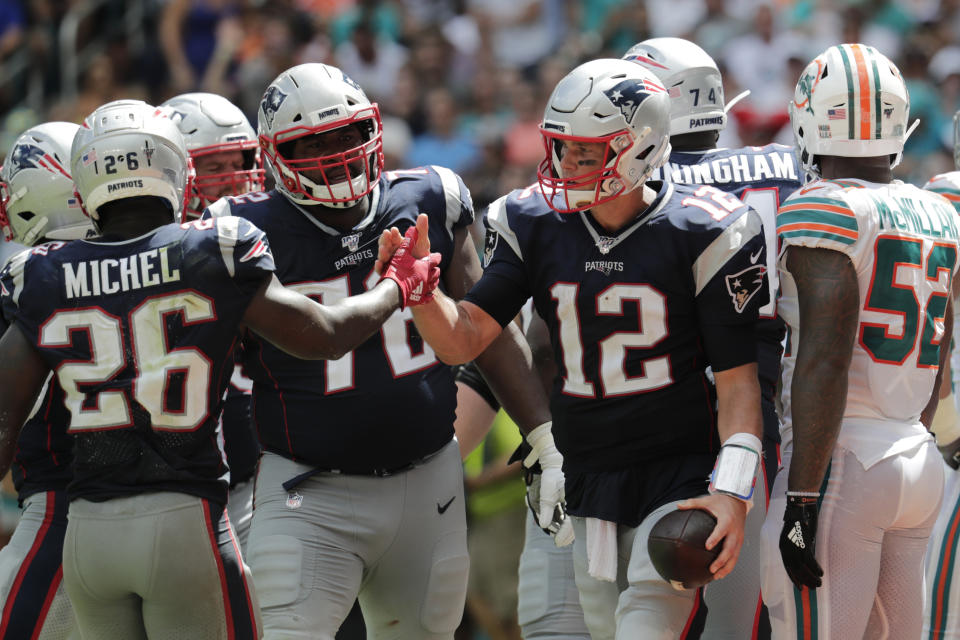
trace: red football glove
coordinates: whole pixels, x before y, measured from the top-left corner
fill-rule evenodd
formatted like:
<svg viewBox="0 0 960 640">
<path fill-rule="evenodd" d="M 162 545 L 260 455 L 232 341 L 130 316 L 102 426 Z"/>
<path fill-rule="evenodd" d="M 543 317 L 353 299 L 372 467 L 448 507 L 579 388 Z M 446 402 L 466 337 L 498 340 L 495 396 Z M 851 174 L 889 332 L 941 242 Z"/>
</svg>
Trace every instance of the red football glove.
<svg viewBox="0 0 960 640">
<path fill-rule="evenodd" d="M 425 304 L 432 300 L 434 289 L 438 286 L 440 275 L 439 265 L 442 257 L 440 253 L 432 253 L 421 259 L 414 258 L 410 249 L 417 239 L 417 232 L 415 227 L 410 227 L 407 231 L 403 240 L 394 255 L 381 279 L 390 279 L 396 282 L 401 292 L 401 310 L 407 306 L 415 306 Z"/>
</svg>

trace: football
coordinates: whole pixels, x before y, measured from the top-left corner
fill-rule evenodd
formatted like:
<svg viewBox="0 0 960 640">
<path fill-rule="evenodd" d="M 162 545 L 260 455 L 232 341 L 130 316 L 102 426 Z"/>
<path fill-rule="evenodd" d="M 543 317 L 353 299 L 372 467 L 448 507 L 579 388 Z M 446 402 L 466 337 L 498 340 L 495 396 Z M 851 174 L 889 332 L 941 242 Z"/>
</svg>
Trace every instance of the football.
<svg viewBox="0 0 960 640">
<path fill-rule="evenodd" d="M 648 551 L 654 566 L 660 575 L 676 588 L 691 589 L 705 585 L 714 578 L 709 567 L 719 554 L 722 544 L 718 544 L 711 550 L 705 549 L 705 543 L 716 524 L 716 519 L 709 512 L 699 509 L 669 511 L 654 526 L 648 539 Z"/>
</svg>

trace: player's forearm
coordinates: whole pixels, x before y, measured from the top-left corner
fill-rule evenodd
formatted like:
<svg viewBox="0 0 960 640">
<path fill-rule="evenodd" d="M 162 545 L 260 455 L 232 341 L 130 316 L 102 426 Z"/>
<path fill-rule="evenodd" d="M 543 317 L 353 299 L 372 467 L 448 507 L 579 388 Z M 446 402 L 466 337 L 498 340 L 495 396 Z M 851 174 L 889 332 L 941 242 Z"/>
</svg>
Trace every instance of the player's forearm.
<svg viewBox="0 0 960 640">
<path fill-rule="evenodd" d="M 542 385 L 529 348 L 521 333 L 514 323 L 510 323 L 497 338 L 475 360 L 491 388 L 505 410 L 524 433 L 528 432 L 551 419 L 548 399 Z"/>
<path fill-rule="evenodd" d="M 856 274 L 848 257 L 836 251 L 789 247 L 788 267 L 797 284 L 799 304 L 799 328 L 797 357 L 791 389 L 791 408 L 794 448 L 787 487 L 792 491 L 818 491 L 830 461 L 840 428 L 846 404 L 849 370 L 859 319 L 860 300 Z"/>
<path fill-rule="evenodd" d="M 434 293 L 432 301 L 427 304 L 411 307 L 417 329 L 426 342 L 430 345 L 440 360 L 447 364 L 461 364 L 476 358 L 497 335 L 491 335 L 488 340 L 478 329 L 464 303 L 457 303 L 437 289 Z"/>
<path fill-rule="evenodd" d="M 314 310 L 318 317 L 314 325 L 319 327 L 317 345 L 322 347 L 318 353 L 325 359 L 338 359 L 356 348 L 377 331 L 393 312 L 399 309 L 400 299 L 399 287 L 392 281 L 386 280 L 381 282 L 371 290 L 362 294 L 350 297 L 334 305 L 325 305 Z"/>
<path fill-rule="evenodd" d="M 725 441 L 735 433 L 741 432 L 750 434 L 762 439 L 762 417 L 760 405 L 760 389 L 758 380 L 756 362 L 714 373 L 716 382 L 718 405 L 718 431 L 721 441 Z"/>
</svg>

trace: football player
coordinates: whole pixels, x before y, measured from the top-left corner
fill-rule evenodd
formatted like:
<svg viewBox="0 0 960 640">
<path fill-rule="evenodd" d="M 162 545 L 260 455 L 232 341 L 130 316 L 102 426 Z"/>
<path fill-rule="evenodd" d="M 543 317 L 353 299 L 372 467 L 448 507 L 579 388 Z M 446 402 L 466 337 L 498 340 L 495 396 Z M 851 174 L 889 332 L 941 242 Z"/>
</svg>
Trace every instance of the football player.
<svg viewBox="0 0 960 640">
<path fill-rule="evenodd" d="M 453 429 L 456 396 L 453 374 L 413 329 L 409 310 L 387 319 L 379 334 L 339 360 L 316 364 L 295 359 L 253 336 L 244 345 L 245 369 L 254 382 L 254 420 L 265 452 L 258 469 L 249 558 L 269 637 L 332 638 L 358 596 L 369 637 L 450 640 L 462 616 L 469 566 L 461 463 Z M 479 277 L 480 265 L 467 229 L 473 220 L 471 196 L 460 178 L 447 168 L 432 166 L 383 172 L 382 131 L 379 109 L 341 69 L 321 64 L 302 64 L 283 72 L 267 87 L 258 111 L 258 132 L 265 159 L 277 185 L 274 191 L 224 198 L 206 210 L 214 218 L 231 215 L 246 218 L 265 230 L 274 252 L 279 280 L 299 291 L 327 302 L 365 291 L 380 278 L 373 270 L 379 235 L 389 227 L 411 228 L 421 211 L 429 218 L 431 242 L 441 256 L 442 287 L 457 298 Z M 545 396 L 531 372 L 529 351 L 516 328 L 478 363 L 516 423 L 528 430 L 550 421 Z M 559 500 L 560 458 L 556 453 L 550 470 L 554 488 L 544 501 Z"/>
<path fill-rule="evenodd" d="M 758 212 L 763 222 L 769 292 L 769 301 L 761 308 L 758 326 L 758 366 L 764 426 L 763 459 L 754 509 L 748 515 L 744 545 L 736 569 L 724 580 L 707 586 L 704 591 L 706 622 L 702 638 L 737 640 L 745 638 L 770 638 L 769 624 L 760 599 L 760 578 L 762 571 L 760 532 L 765 517 L 770 488 L 779 465 L 779 422 L 774 405 L 784 333 L 784 323 L 776 314 L 777 277 L 776 211 L 780 204 L 800 186 L 799 172 L 792 148 L 777 144 L 733 149 L 717 148 L 717 140 L 727 121 L 722 79 L 715 61 L 698 45 L 681 38 L 664 37 L 646 40 L 631 48 L 623 58 L 641 64 L 659 78 L 670 96 L 670 159 L 660 172 L 675 183 L 710 185 L 734 195 Z"/>
<path fill-rule="evenodd" d="M 902 75 L 893 63 L 873 47 L 855 43 L 831 46 L 807 65 L 799 79 L 789 109 L 799 160 L 805 175 L 818 177 L 785 200 L 777 214 L 781 292 L 778 308 L 789 328 L 782 368 L 782 472 L 777 476 L 762 533 L 765 564 L 762 591 L 776 638 L 918 638 L 922 628 L 924 551 L 939 509 L 943 484 L 943 462 L 920 414 L 937 400 L 937 377 L 950 339 L 951 281 L 957 267 L 958 227 L 954 210 L 944 198 L 892 178 L 908 134 L 909 97 Z"/>
<path fill-rule="evenodd" d="M 948 369 L 952 375 L 952 380 L 945 376 L 942 382 L 939 405 L 931 426 L 946 463 L 943 502 L 928 545 L 925 576 L 927 588 L 923 621 L 923 637 L 941 638 L 945 640 L 960 640 L 960 590 L 955 575 L 960 529 L 956 524 L 960 518 L 960 457 L 960 417 L 957 410 L 956 380 L 960 372 L 960 352 L 953 341 Z M 954 117 L 954 158 L 956 170 L 933 177 L 923 188 L 944 196 L 960 214 L 960 111 Z M 955 340 L 960 332 L 957 327 L 958 318 L 955 313 L 953 328 Z M 952 292 L 955 304 L 958 291 L 955 280 Z"/>
<path fill-rule="evenodd" d="M 70 416 L 69 431 L 74 438 L 73 474 L 63 557 L 63 579 L 84 638 L 258 638 L 258 606 L 226 515 L 226 469 L 214 433 L 240 323 L 302 358 L 335 358 L 364 339 L 417 288 L 423 300 L 439 277 L 435 259 L 407 263 L 402 279 L 393 272 L 385 275 L 399 287 L 384 282 L 365 294 L 326 308 L 280 285 L 273 274 L 273 261 L 265 235 L 249 222 L 237 218 L 177 224 L 184 201 L 189 164 L 181 133 L 161 111 L 142 102 L 127 100 L 105 104 L 89 116 L 73 139 L 70 167 L 79 198 L 100 234 L 99 238 L 43 244 L 14 256 L 0 275 L 3 310 L 12 323 L 0 341 L 0 476 L 10 467 L 16 437 L 50 371 L 54 371 Z"/>
<path fill-rule="evenodd" d="M 55 380 L 51 380 L 38 406 L 23 426 L 17 439 L 12 474 L 22 513 L 10 542 L 0 550 L 0 601 L 3 605 L 0 621 L 0 637 L 48 640 L 67 639 L 76 627 L 73 611 L 62 582 L 61 558 L 67 522 L 67 486 L 71 478 L 72 443 L 67 433 L 69 415 L 63 401 L 63 391 Z M 0 222 L 6 238 L 24 248 L 49 241 L 81 238 L 93 233 L 93 227 L 74 194 L 74 184 L 69 174 L 70 148 L 79 125 L 63 122 L 49 122 L 28 129 L 15 140 L 0 171 Z M 0 333 L 6 330 L 10 321 L 0 316 Z"/>
<path fill-rule="evenodd" d="M 540 465 L 535 463 L 523 467 L 527 490 L 527 509 L 524 542 L 518 569 L 517 600 L 517 621 L 526 640 L 589 640 L 590 636 L 585 624 L 574 577 L 572 550 L 573 533 L 572 524 L 562 511 L 541 527 L 539 519 L 539 500 L 541 473 Z M 471 363 L 457 368 L 458 406 L 455 426 L 463 457 L 469 454 L 489 431 L 500 405 L 482 376 Z M 545 323 L 526 304 L 521 311 L 522 323 L 544 388 L 549 392 L 556 369 L 553 362 Z M 530 453 L 530 446 L 523 442 L 510 461 L 524 461 Z"/>
<path fill-rule="evenodd" d="M 567 508 L 573 519 L 575 575 L 586 624 L 593 638 L 677 638 L 686 633 L 697 603 L 696 590 L 676 590 L 653 569 L 647 549 L 648 532 L 661 516 L 678 508 L 702 508 L 716 516 L 717 524 L 706 544 L 722 549 L 710 568 L 717 579 L 729 574 L 736 562 L 760 454 L 761 418 L 754 329 L 758 308 L 767 301 L 763 233 L 759 216 L 734 197 L 712 187 L 689 187 L 647 180 L 669 155 L 669 97 L 654 75 L 629 61 L 600 59 L 579 66 L 559 82 L 548 101 L 541 128 L 546 154 L 539 171 L 539 186 L 513 191 L 489 208 L 487 251 L 492 256 L 480 281 L 459 304 L 438 292 L 431 302 L 413 310 L 420 333 L 446 363 L 468 361 L 500 333 L 529 296 L 548 327 L 558 372 L 552 386 L 553 433 L 564 460 Z M 380 258 L 384 262 L 401 239 L 395 230 L 383 237 Z M 535 454 L 549 432 L 526 435 Z M 414 255 L 429 250 L 422 234 Z M 712 366 L 717 386 L 707 380 L 706 366 Z M 712 468 L 716 479 L 708 488 Z"/>
<path fill-rule="evenodd" d="M 196 219 L 209 204 L 226 195 L 239 195 L 263 189 L 265 173 L 256 135 L 242 111 L 228 100 L 219 95 L 207 93 L 187 93 L 172 98 L 160 105 L 181 131 L 196 174 L 189 187 L 190 193 L 183 214 L 185 220 Z M 228 502 L 228 517 L 245 552 L 253 507 L 253 478 L 260 452 L 259 444 L 251 424 L 250 407 L 252 383 L 238 362 L 231 376 L 221 418 L 221 432 L 226 459 L 230 470 L 230 494 Z"/>
</svg>

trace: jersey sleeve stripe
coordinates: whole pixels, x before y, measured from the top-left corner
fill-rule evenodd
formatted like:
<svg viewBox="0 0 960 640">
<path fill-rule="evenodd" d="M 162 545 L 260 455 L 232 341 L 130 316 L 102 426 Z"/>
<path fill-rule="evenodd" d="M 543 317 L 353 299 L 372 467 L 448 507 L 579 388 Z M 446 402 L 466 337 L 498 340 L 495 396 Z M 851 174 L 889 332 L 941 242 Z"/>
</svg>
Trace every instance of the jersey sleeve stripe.
<svg viewBox="0 0 960 640">
<path fill-rule="evenodd" d="M 808 238 L 821 238 L 830 240 L 847 245 L 853 245 L 857 240 L 830 232 L 807 229 L 800 230 L 793 230 L 779 233 L 778 235 L 783 238 L 807 237 Z"/>
<path fill-rule="evenodd" d="M 499 237 L 507 243 L 518 257 L 522 260 L 523 256 L 520 250 L 519 241 L 516 235 L 509 226 L 509 222 L 506 210 L 506 203 L 508 196 L 503 196 L 489 205 L 487 212 L 486 224 L 492 229 L 498 233 Z"/>
<path fill-rule="evenodd" d="M 235 276 L 234 255 L 234 248 L 237 243 L 239 235 L 239 218 L 233 216 L 215 217 L 217 231 L 217 235 L 221 256 L 228 272 L 231 278 Z"/>
<path fill-rule="evenodd" d="M 788 212 L 778 215 L 777 220 L 777 227 L 806 222 L 826 224 L 856 231 L 858 231 L 858 224 L 856 218 L 843 215 L 830 211 L 805 209 L 797 211 Z"/>
<path fill-rule="evenodd" d="M 431 167 L 438 175 L 441 181 L 443 187 L 446 204 L 446 215 L 445 219 L 447 232 L 451 239 L 453 239 L 453 230 L 454 226 L 459 220 L 461 213 L 461 197 L 459 185 L 456 175 L 453 171 L 445 167 L 432 165 Z"/>
<path fill-rule="evenodd" d="M 17 254 L 9 260 L 9 272 L 13 282 L 14 290 L 12 297 L 13 303 L 19 307 L 19 298 L 24 286 L 25 270 L 25 266 L 27 261 L 31 255 L 31 249 L 26 249 Z"/>
<path fill-rule="evenodd" d="M 763 234 L 762 224 L 759 215 L 754 211 L 748 211 L 728 226 L 702 251 L 693 264 L 692 268 L 695 286 L 695 296 L 700 293 L 727 262 L 742 249 L 744 245 L 754 237 Z"/>
<path fill-rule="evenodd" d="M 947 199 L 952 202 L 960 202 L 960 193 L 955 192 L 947 189 L 939 188 L 931 188 L 930 191 L 937 193 L 941 195 Z"/>
<path fill-rule="evenodd" d="M 847 205 L 841 201 L 813 198 L 799 198 L 790 202 L 779 208 L 778 215 L 785 213 L 797 211 L 812 210 L 823 211 L 855 218 L 855 214 L 851 211 Z"/>
<path fill-rule="evenodd" d="M 797 223 L 780 226 L 778 228 L 778 235 L 784 235 L 796 231 L 809 230 L 827 232 L 849 238 L 855 241 L 858 237 L 858 231 L 855 229 L 852 230 L 836 226 L 837 225 L 819 223 L 805 220 Z"/>
</svg>

